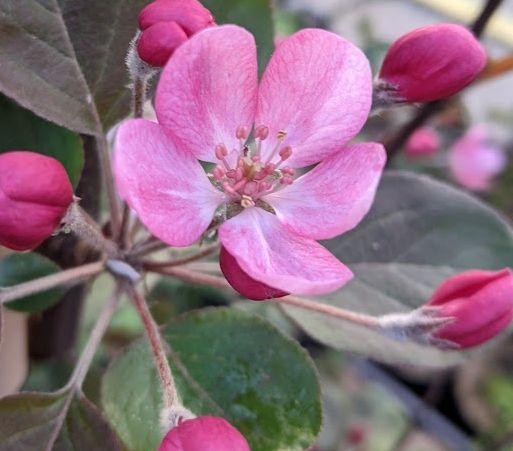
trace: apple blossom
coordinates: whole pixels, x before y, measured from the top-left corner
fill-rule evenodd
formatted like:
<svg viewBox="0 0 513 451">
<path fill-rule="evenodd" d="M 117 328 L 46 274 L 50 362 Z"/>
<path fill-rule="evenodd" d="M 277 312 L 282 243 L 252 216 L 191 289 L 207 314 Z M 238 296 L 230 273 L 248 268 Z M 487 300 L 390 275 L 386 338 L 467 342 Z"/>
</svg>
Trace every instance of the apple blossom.
<svg viewBox="0 0 513 451">
<path fill-rule="evenodd" d="M 164 438 L 158 450 L 159 451 L 250 451 L 250 447 L 242 434 L 228 422 L 222 418 L 211 416 L 203 416 L 192 419 L 185 420 L 169 431 Z"/>
<path fill-rule="evenodd" d="M 10 151 L 0 155 L 0 245 L 19 251 L 34 249 L 53 233 L 61 221 L 73 199 L 73 190 L 66 171 L 59 161 L 51 157 L 28 151 Z"/>
<path fill-rule="evenodd" d="M 369 114 L 372 87 L 369 63 L 361 51 L 341 37 L 323 30 L 305 29 L 284 40 L 277 48 L 258 87 L 256 49 L 253 35 L 240 27 L 228 25 L 204 30 L 179 47 L 164 69 L 157 89 L 156 108 L 158 123 L 138 119 L 126 121 L 121 125 L 116 138 L 114 164 L 118 189 L 152 234 L 172 246 L 187 246 L 198 240 L 213 222 L 219 225 L 219 236 L 223 249 L 221 263 L 229 281 L 248 298 L 262 299 L 262 289 L 244 291 L 230 276 L 240 270 L 249 277 L 242 285 L 250 281 L 272 288 L 269 297 L 287 293 L 322 294 L 338 289 L 352 277 L 352 272 L 315 240 L 331 238 L 355 227 L 370 208 L 386 157 L 383 147 L 376 143 L 346 144 L 359 132 Z M 198 160 L 216 164 L 207 175 Z M 315 168 L 305 173 L 301 169 L 315 164 Z M 252 130 L 253 142 L 248 141 Z"/>
<path fill-rule="evenodd" d="M 392 44 L 387 53 L 383 62 L 376 85 L 377 89 L 376 97 L 386 104 L 401 102 L 425 102 L 446 98 L 460 91 L 474 80 L 484 68 L 486 63 L 486 52 L 472 33 L 462 26 L 448 23 L 441 23 L 418 28 L 406 34 Z"/>
<path fill-rule="evenodd" d="M 429 127 L 421 127 L 414 131 L 407 141 L 405 147 L 405 154 L 409 157 L 415 158 L 425 156 L 430 156 L 437 152 L 440 146 L 440 139 L 438 133 L 433 129 Z"/>
<path fill-rule="evenodd" d="M 215 24 L 212 14 L 196 0 L 156 0 L 144 7 L 139 16 L 139 28 L 141 32 L 137 42 L 137 49 L 139 57 L 144 61 L 154 67 L 163 67 L 175 50 L 192 35 L 205 28 Z"/>
<path fill-rule="evenodd" d="M 470 270 L 449 278 L 437 289 L 428 303 L 427 307 L 436 307 L 441 317 L 453 318 L 452 322 L 443 326 L 434 332 L 433 336 L 438 339 L 454 343 L 462 348 L 466 348 L 479 345 L 494 337 L 507 327 L 513 318 L 513 272 L 509 269 L 504 269 L 500 271 L 490 271 Z"/>
<path fill-rule="evenodd" d="M 461 138 L 453 145 L 449 152 L 449 166 L 452 176 L 458 183 L 467 188 L 474 191 L 485 191 L 490 189 L 493 178 L 499 174 L 505 167 L 507 163 L 506 157 L 503 151 L 488 142 L 488 135 L 483 125 L 478 125 L 473 127 Z"/>
</svg>

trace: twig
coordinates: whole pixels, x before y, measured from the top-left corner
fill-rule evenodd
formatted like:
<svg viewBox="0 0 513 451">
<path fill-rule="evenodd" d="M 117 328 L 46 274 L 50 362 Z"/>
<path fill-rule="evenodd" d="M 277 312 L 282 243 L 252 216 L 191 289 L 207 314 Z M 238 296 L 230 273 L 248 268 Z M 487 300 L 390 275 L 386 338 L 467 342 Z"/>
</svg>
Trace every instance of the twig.
<svg viewBox="0 0 513 451">
<path fill-rule="evenodd" d="M 51 451 L 59 435 L 65 421 L 70 406 L 76 394 L 81 391 L 82 386 L 95 354 L 98 347 L 107 329 L 111 319 L 117 307 L 120 297 L 120 288 L 118 285 L 112 295 L 107 301 L 96 322 L 90 335 L 87 343 L 66 386 L 56 393 L 66 393 L 64 404 L 57 418 L 51 435 L 45 447 L 45 451 Z"/>
<path fill-rule="evenodd" d="M 144 325 L 151 347 L 162 388 L 163 396 L 163 408 L 170 408 L 178 398 L 174 381 L 169 364 L 161 335 L 157 325 L 150 312 L 144 297 L 130 284 L 128 288 L 128 293 L 134 304 Z"/>
<path fill-rule="evenodd" d="M 110 220 L 112 235 L 114 237 L 118 237 L 119 235 L 121 223 L 121 216 L 119 203 L 115 189 L 112 169 L 110 159 L 110 155 L 106 138 L 103 134 L 96 137 L 96 148 L 100 158 L 103 176 L 108 200 L 110 215 Z"/>
<path fill-rule="evenodd" d="M 105 261 L 98 261 L 98 262 L 87 264 L 66 270 L 47 276 L 6 288 L 0 289 L 0 305 L 18 299 L 59 286 L 66 285 L 71 286 L 100 273 L 104 269 Z"/>
<path fill-rule="evenodd" d="M 204 248 L 186 257 L 180 258 L 174 260 L 159 262 L 151 261 L 147 261 L 143 262 L 145 268 L 150 269 L 156 269 L 176 266 L 180 266 L 195 261 L 212 254 L 216 252 L 219 248 L 219 244 L 215 243 Z"/>
<path fill-rule="evenodd" d="M 425 104 L 412 119 L 401 128 L 398 133 L 385 143 L 385 147 L 387 150 L 389 164 L 405 143 L 413 132 L 424 123 L 432 116 L 442 110 L 448 102 L 448 100 L 439 100 Z M 480 37 L 484 30 L 490 18 L 504 0 L 488 0 L 481 12 L 470 28 L 474 33 L 476 37 Z"/>
</svg>

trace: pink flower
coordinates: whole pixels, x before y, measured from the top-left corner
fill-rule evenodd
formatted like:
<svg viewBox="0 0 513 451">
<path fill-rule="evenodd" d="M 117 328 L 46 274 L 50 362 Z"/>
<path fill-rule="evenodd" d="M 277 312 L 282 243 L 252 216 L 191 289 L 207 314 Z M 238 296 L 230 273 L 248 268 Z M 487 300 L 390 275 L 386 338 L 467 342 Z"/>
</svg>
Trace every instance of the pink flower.
<svg viewBox="0 0 513 451">
<path fill-rule="evenodd" d="M 433 334 L 436 338 L 454 343 L 463 349 L 481 344 L 497 335 L 508 326 L 513 317 L 513 272 L 509 269 L 504 269 L 500 271 L 490 271 L 470 270 L 447 279 L 436 291 L 431 299 L 427 304 L 428 307 L 436 307 L 440 309 L 439 316 L 444 317 L 454 318 L 453 322 L 442 327 Z"/>
<path fill-rule="evenodd" d="M 158 67 L 164 66 L 175 50 L 192 35 L 205 28 L 215 25 L 212 14 L 196 0 L 156 0 L 144 7 L 139 16 L 139 28 L 141 32 L 137 42 L 137 50 L 140 58 L 151 66 Z"/>
<path fill-rule="evenodd" d="M 438 133 L 434 129 L 427 127 L 420 127 L 412 134 L 406 143 L 405 150 L 405 154 L 409 157 L 414 157 L 430 156 L 437 152 L 440 146 L 440 141 Z"/>
<path fill-rule="evenodd" d="M 257 78 L 256 46 L 252 35 L 242 28 L 229 25 L 203 30 L 180 47 L 164 69 L 157 91 L 156 104 L 158 124 L 142 120 L 129 120 L 121 125 L 116 142 L 115 165 L 118 189 L 154 236 L 173 246 L 187 246 L 197 241 L 215 219 L 220 222 L 219 235 L 224 255 L 230 257 L 222 269 L 229 273 L 239 269 L 255 282 L 266 285 L 281 293 L 320 294 L 336 290 L 352 277 L 352 272 L 315 240 L 331 238 L 355 227 L 370 208 L 385 160 L 384 147 L 374 143 L 346 144 L 359 131 L 367 118 L 371 102 L 371 75 L 368 61 L 359 49 L 333 33 L 314 29 L 302 30 L 282 42 L 273 55 L 259 85 Z M 207 176 L 197 159 L 217 164 Z M 298 177 L 297 169 L 317 164 L 314 169 Z M 254 125 L 255 143 L 249 145 L 247 138 Z M 250 291 L 241 293 L 253 299 L 263 298 Z"/>
<path fill-rule="evenodd" d="M 471 190 L 478 191 L 485 191 L 490 189 L 493 178 L 499 174 L 505 167 L 507 162 L 504 152 L 497 148 L 487 142 L 488 139 L 486 129 L 482 126 L 478 126 L 473 127 L 461 138 L 454 144 L 449 153 L 449 168 L 455 180 L 463 186 Z"/>
<path fill-rule="evenodd" d="M 11 151 L 0 155 L 0 245 L 19 251 L 34 249 L 54 232 L 72 201 L 73 197 L 73 190 L 67 174 L 62 164 L 53 158 L 29 151 Z"/>
<path fill-rule="evenodd" d="M 379 74 L 381 88 L 397 101 L 418 102 L 432 101 L 448 97 L 460 91 L 474 80 L 484 68 L 486 63 L 486 54 L 482 46 L 472 34 L 465 28 L 459 25 L 447 23 L 441 23 L 416 29 L 403 36 L 392 44 L 387 53 Z"/>
<path fill-rule="evenodd" d="M 163 440 L 158 451 L 250 451 L 250 448 L 246 440 L 241 433 L 223 418 L 210 416 L 203 416 L 198 418 L 182 421 L 180 424 L 169 431 Z"/>
</svg>

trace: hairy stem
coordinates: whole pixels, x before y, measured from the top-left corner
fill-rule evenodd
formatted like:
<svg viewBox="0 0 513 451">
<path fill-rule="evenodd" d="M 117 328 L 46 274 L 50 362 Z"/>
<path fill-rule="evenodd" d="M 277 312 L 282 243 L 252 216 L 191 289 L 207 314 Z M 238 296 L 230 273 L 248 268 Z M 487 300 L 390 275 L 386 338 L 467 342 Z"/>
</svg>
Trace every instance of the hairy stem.
<svg viewBox="0 0 513 451">
<path fill-rule="evenodd" d="M 188 256 L 182 258 L 178 258 L 173 260 L 160 262 L 148 261 L 143 262 L 144 266 L 149 269 L 156 269 L 176 266 L 180 266 L 188 263 L 193 262 L 212 254 L 216 252 L 219 248 L 219 244 L 216 243 L 211 245 L 207 246 L 200 250 Z"/>
<path fill-rule="evenodd" d="M 158 327 L 150 312 L 145 299 L 131 284 L 128 288 L 128 293 L 136 308 L 144 326 L 148 339 L 150 343 L 156 367 L 161 384 L 163 395 L 163 408 L 170 408 L 178 399 L 176 388 L 165 350 L 163 341 Z"/>
<path fill-rule="evenodd" d="M 71 286 L 81 282 L 100 273 L 104 268 L 105 264 L 104 260 L 88 264 L 66 270 L 47 276 L 6 288 L 0 289 L 0 305 L 4 303 L 18 299 L 63 285 Z"/>
<path fill-rule="evenodd" d="M 334 306 L 290 295 L 280 298 L 272 299 L 271 301 L 278 304 L 290 305 L 330 316 L 336 318 L 345 320 L 360 325 L 368 327 L 379 327 L 379 318 L 368 315 L 362 314 L 339 308 Z M 151 270 L 158 273 L 175 277 L 183 281 L 222 288 L 232 289 L 228 282 L 224 278 L 197 272 L 185 268 L 175 267 L 165 267 Z"/>
<path fill-rule="evenodd" d="M 430 102 L 424 105 L 413 118 L 400 129 L 397 134 L 385 143 L 388 155 L 388 163 L 390 163 L 395 155 L 396 155 L 414 131 L 423 124 L 431 117 L 442 110 L 447 104 L 448 100 L 437 100 L 439 101 Z M 488 0 L 478 16 L 470 27 L 469 27 L 477 37 L 481 36 L 489 20 L 501 4 L 503 0 Z"/>
<path fill-rule="evenodd" d="M 146 100 L 147 83 L 146 79 L 140 77 L 136 77 L 133 82 L 132 98 L 133 100 L 133 114 L 134 118 L 141 118 L 143 115 L 144 104 Z"/>
</svg>

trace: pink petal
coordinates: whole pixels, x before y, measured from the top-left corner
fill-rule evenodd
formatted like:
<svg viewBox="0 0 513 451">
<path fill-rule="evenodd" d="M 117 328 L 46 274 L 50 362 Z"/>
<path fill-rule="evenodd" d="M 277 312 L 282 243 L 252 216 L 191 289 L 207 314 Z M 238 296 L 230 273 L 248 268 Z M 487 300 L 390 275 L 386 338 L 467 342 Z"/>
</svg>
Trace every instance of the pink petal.
<svg viewBox="0 0 513 451">
<path fill-rule="evenodd" d="M 211 221 L 216 208 L 225 198 L 209 181 L 201 166 L 193 156 L 178 149 L 162 127 L 152 122 L 140 119 L 125 121 L 120 127 L 116 136 L 114 164 L 116 180 L 120 193 L 137 213 L 139 217 L 153 235 L 173 246 L 187 246 L 196 241 L 206 229 Z"/>
<path fill-rule="evenodd" d="M 220 226 L 219 236 L 222 244 L 226 249 L 237 261 L 242 270 L 252 278 L 269 286 L 290 293 L 307 295 L 324 294 L 338 289 L 352 278 L 351 271 L 322 246 L 314 241 L 297 235 L 285 228 L 273 214 L 259 208 L 249 208 Z"/>
<path fill-rule="evenodd" d="M 269 138 L 263 142 L 263 155 L 269 155 L 277 142 L 277 133 L 284 130 L 287 134 L 283 144 L 292 146 L 293 153 L 286 165 L 293 167 L 303 167 L 317 162 L 337 151 L 360 131 L 367 118 L 370 109 L 372 93 L 371 73 L 368 61 L 362 52 L 353 44 L 330 32 L 317 29 L 304 29 L 284 40 L 277 48 L 263 76 L 260 86 L 256 125 L 265 125 L 269 127 L 270 133 Z"/>
<path fill-rule="evenodd" d="M 246 298 L 257 301 L 277 298 L 285 296 L 290 293 L 279 290 L 257 281 L 244 272 L 234 257 L 222 246 L 221 247 L 219 261 L 221 270 L 226 279 L 234 289 Z"/>
<path fill-rule="evenodd" d="M 175 139 L 175 142 L 201 160 L 213 162 L 217 161 L 214 153 L 216 144 L 224 143 L 228 149 L 238 148 L 238 141 L 235 134 L 238 126 L 252 127 L 256 108 L 257 94 L 257 71 L 256 48 L 253 36 L 242 28 L 230 25 L 202 30 L 177 49 L 162 73 L 156 95 L 156 110 L 159 123 L 168 129 Z"/>
<path fill-rule="evenodd" d="M 281 222 L 298 234 L 313 239 L 328 239 L 354 228 L 368 212 L 373 201 L 378 183 L 386 160 L 386 152 L 381 144 L 373 143 L 360 143 L 345 148 L 319 163 L 315 168 L 299 178 L 290 185 L 263 198 L 272 206 Z"/>
</svg>

